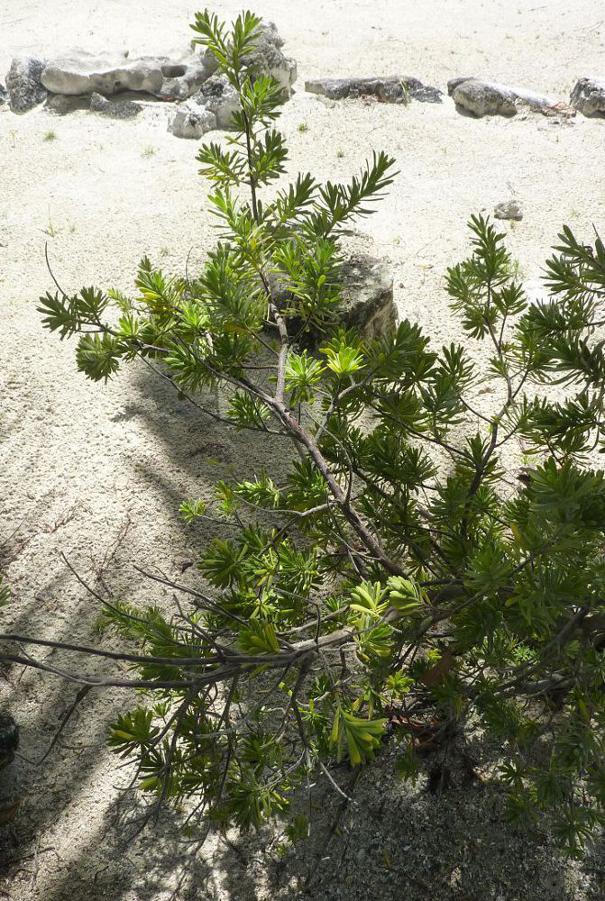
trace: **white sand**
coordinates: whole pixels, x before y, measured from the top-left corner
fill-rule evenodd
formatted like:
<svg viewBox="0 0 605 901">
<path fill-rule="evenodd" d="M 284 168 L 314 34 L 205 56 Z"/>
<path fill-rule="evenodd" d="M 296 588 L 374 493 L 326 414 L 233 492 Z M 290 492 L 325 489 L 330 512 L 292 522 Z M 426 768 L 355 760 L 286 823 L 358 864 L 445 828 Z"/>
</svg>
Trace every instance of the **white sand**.
<svg viewBox="0 0 605 901">
<path fill-rule="evenodd" d="M 42 330 L 35 308 L 38 296 L 53 287 L 43 259 L 46 240 L 56 276 L 68 291 L 89 283 L 130 290 L 137 261 L 145 252 L 171 270 L 182 271 L 189 250 L 193 267 L 212 243 L 204 186 L 196 172 L 196 144 L 168 135 L 164 115 L 120 123 L 80 111 L 61 118 L 39 108 L 23 116 L 14 115 L 0 106 L 0 337 L 1 445 L 0 542 L 22 523 L 12 542 L 8 571 L 15 599 L 1 617 L 25 632 L 89 640 L 97 609 L 57 556 L 62 550 L 92 582 L 101 568 L 107 583 L 142 601 L 149 591 L 132 578 L 132 561 L 153 562 L 176 576 L 207 537 L 180 526 L 176 510 L 182 497 L 199 495 L 245 456 L 252 471 L 263 459 L 257 446 L 195 418 L 171 395 L 138 372 L 127 372 L 106 387 L 90 384 L 74 370 L 73 347 Z M 513 196 L 522 203 L 526 218 L 507 230 L 526 277 L 534 280 L 563 221 L 589 238 L 591 223 L 605 231 L 605 122 L 578 117 L 569 127 L 539 115 L 475 121 L 457 114 L 449 97 L 439 106 L 415 103 L 408 108 L 360 103 L 329 104 L 303 92 L 305 77 L 407 73 L 444 89 L 447 78 L 472 73 L 566 99 L 577 76 L 605 73 L 605 8 L 600 1 L 412 0 L 259 0 L 255 10 L 275 21 L 300 69 L 297 90 L 280 121 L 291 146 L 291 172 L 307 168 L 319 177 L 337 179 L 351 174 L 374 147 L 395 155 L 401 175 L 377 214 L 362 225 L 392 266 L 400 313 L 422 322 L 439 342 L 458 337 L 441 284 L 445 268 L 466 253 L 468 216 Z M 110 829 L 114 774 L 102 737 L 117 697 L 110 695 L 80 711 L 46 765 L 30 771 L 11 860 L 4 887 L 12 899 L 168 898 L 174 884 L 173 861 L 134 850 L 118 864 L 109 845 L 101 848 L 103 830 Z M 131 56 L 185 48 L 195 4 L 181 0 L 139 3 L 111 0 L 3 0 L 0 9 L 0 74 L 18 52 L 52 56 L 76 47 L 92 51 L 129 50 Z M 74 690 L 58 682 L 14 671 L 0 687 L 22 724 L 22 752 L 33 759 L 41 756 Z M 595 898 L 577 882 L 568 895 L 548 893 L 543 873 L 535 897 Z M 242 885 L 218 890 L 219 898 L 254 897 Z M 470 879 L 464 898 L 496 898 Z M 237 12 L 241 4 L 228 1 L 213 5 L 222 16 Z M 143 889 L 152 858 L 157 863 L 152 886 Z M 113 546 L 130 522 L 118 549 Z"/>
</svg>

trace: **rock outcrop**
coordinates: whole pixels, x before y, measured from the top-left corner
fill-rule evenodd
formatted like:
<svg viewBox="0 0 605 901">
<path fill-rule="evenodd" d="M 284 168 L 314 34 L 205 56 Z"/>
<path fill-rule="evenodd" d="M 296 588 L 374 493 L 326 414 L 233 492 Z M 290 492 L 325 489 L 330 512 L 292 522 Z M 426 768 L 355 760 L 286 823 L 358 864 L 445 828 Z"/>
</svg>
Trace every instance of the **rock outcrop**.
<svg viewBox="0 0 605 901">
<path fill-rule="evenodd" d="M 410 76 L 396 76 L 394 77 L 341 78 L 323 78 L 310 80 L 305 83 L 305 90 L 335 100 L 340 100 L 349 98 L 374 97 L 381 102 L 402 104 L 414 99 L 423 102 L 438 103 L 442 102 L 442 92 L 438 89 L 424 84 L 417 79 Z"/>
<path fill-rule="evenodd" d="M 588 117 L 605 117 L 605 78 L 593 78 L 585 77 L 579 79 L 576 83 L 571 93 L 570 100 L 572 107 Z"/>
</svg>

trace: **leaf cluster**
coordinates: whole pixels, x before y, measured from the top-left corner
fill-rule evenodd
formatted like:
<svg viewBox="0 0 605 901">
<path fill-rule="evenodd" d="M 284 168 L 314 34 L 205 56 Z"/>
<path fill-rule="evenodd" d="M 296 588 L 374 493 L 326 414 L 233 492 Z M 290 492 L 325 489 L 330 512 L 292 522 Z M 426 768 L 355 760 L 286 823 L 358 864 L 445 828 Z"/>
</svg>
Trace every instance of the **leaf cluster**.
<svg viewBox="0 0 605 901">
<path fill-rule="evenodd" d="M 203 145 L 197 158 L 208 181 L 220 239 L 195 279 L 176 279 L 142 260 L 133 298 L 87 288 L 72 298 L 60 292 L 40 300 L 45 325 L 63 338 L 78 334 L 77 365 L 91 380 L 109 379 L 123 363 L 141 357 L 203 411 L 207 387 L 219 389 L 229 402 L 224 425 L 278 437 L 291 445 L 296 462 L 217 486 L 213 501 L 187 500 L 180 509 L 187 522 L 210 517 L 226 531 L 201 550 L 192 610 L 172 617 L 112 604 L 106 620 L 149 658 L 131 665 L 153 688 L 146 701 L 117 720 L 110 740 L 118 752 L 139 762 L 142 788 L 163 799 L 191 797 L 219 823 L 255 828 L 272 814 L 285 815 L 294 790 L 306 791 L 317 776 L 368 761 L 392 732 L 402 745 L 402 771 L 416 778 L 421 768 L 422 734 L 432 729 L 434 746 L 478 722 L 504 744 L 500 775 L 510 794 L 511 813 L 528 818 L 554 808 L 562 844 L 574 855 L 605 820 L 605 616 L 605 477 L 592 461 L 603 448 L 605 250 L 599 237 L 587 247 L 565 226 L 546 268 L 546 299 L 529 301 L 501 234 L 487 218 L 472 216 L 470 256 L 447 271 L 445 287 L 466 339 L 440 348 L 409 319 L 378 339 L 342 330 L 335 317 L 342 291 L 342 230 L 353 218 L 367 215 L 394 177 L 392 158 L 378 152 L 349 183 L 319 183 L 307 172 L 284 186 L 287 143 L 275 126 L 281 96 L 274 81 L 250 73 L 245 65 L 258 36 L 260 19 L 244 12 L 229 29 L 213 13 L 197 13 L 194 30 L 241 99 L 232 134 L 224 142 Z M 295 816 L 287 834 L 307 834 Z M 310 329 L 321 338 L 314 347 L 304 340 Z M 522 453 L 532 465 L 510 469 Z"/>
</svg>

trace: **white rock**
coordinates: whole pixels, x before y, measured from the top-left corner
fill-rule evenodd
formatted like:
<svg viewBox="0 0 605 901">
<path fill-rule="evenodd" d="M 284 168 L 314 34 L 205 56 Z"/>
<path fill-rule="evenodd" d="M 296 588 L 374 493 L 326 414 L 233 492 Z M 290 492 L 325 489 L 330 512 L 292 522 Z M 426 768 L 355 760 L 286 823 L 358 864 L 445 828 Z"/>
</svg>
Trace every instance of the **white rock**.
<svg viewBox="0 0 605 901">
<path fill-rule="evenodd" d="M 217 128 L 216 116 L 212 111 L 188 101 L 179 105 L 168 126 L 168 130 L 178 137 L 192 139 L 199 139 L 207 132 Z"/>
<path fill-rule="evenodd" d="M 292 59 L 285 56 L 281 49 L 284 43 L 274 23 L 269 22 L 262 25 L 258 35 L 255 49 L 251 54 L 243 58 L 243 62 L 250 69 L 252 76 L 265 75 L 271 75 L 279 84 L 282 89 L 284 98 L 288 99 L 291 95 L 292 86 L 297 76 L 296 62 Z"/>
<path fill-rule="evenodd" d="M 123 58 L 119 59 L 104 58 L 82 52 L 69 57 L 64 57 L 50 61 L 46 65 L 41 77 L 42 83 L 46 89 L 54 93 L 69 95 L 91 94 L 95 92 L 107 96 L 127 91 L 143 92 L 166 98 L 183 98 L 189 96 L 208 76 L 211 70 L 203 57 L 192 55 L 184 59 L 172 60 L 166 57 L 143 57 L 136 59 Z"/>
<path fill-rule="evenodd" d="M 240 109 L 239 99 L 237 93 L 224 75 L 216 75 L 206 80 L 199 91 L 190 99 L 201 107 L 212 112 L 216 119 L 216 128 L 229 128 L 233 126 L 232 118 L 234 113 Z"/>
</svg>

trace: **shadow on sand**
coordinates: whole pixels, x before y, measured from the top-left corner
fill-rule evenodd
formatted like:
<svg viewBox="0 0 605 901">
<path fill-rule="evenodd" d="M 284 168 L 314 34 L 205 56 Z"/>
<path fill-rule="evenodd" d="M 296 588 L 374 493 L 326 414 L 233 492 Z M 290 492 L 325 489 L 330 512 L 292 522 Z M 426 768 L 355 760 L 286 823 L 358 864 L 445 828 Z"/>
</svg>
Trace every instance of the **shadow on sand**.
<svg viewBox="0 0 605 901">
<path fill-rule="evenodd" d="M 166 810 L 133 838 L 144 807 L 136 793 L 105 793 L 103 814 L 92 827 L 83 822 L 84 839 L 70 860 L 62 863 L 52 847 L 47 847 L 45 835 L 89 786 L 106 754 L 105 730 L 125 700 L 115 692 L 84 701 L 42 767 L 19 761 L 23 795 L 22 812 L 12 824 L 0 828 L 0 896 L 60 901 L 109 899 L 113 901 L 188 901 L 310 898 L 319 901 L 349 901 L 403 899 L 407 901 L 531 901 L 577 901 L 580 884 L 583 898 L 605 898 L 603 849 L 580 867 L 566 863 L 542 834 L 527 835 L 506 825 L 504 797 L 495 785 L 479 782 L 435 796 L 422 787 L 409 788 L 396 776 L 396 746 L 389 744 L 382 755 L 354 779 L 353 802 L 344 805 L 326 785 L 317 785 L 311 799 L 312 837 L 294 849 L 284 848 L 268 829 L 252 837 L 210 838 L 201 849 L 182 831 L 183 813 Z M 171 387 L 141 372 L 138 377 L 140 398 L 119 417 L 144 416 L 147 431 L 162 447 L 167 466 L 138 465 L 135 478 L 159 491 L 172 516 L 185 495 L 199 495 L 220 477 L 257 473 L 269 457 L 279 466 L 291 458 L 286 444 L 232 431 L 206 418 L 177 398 Z M 11 669 L 5 672 L 4 692 L 18 717 L 20 708 L 28 711 L 22 753 L 34 759 L 42 756 L 77 689 L 57 679 Z M 89 639 L 98 609 L 81 590 L 52 635 L 60 640 Z M 133 546 L 126 537 L 106 563 L 103 582 L 110 586 L 127 584 Z M 180 559 L 194 556 L 213 533 L 175 524 Z M 74 576 L 63 566 L 51 576 L 41 592 L 50 598 L 74 588 Z M 34 597 L 11 624 L 15 631 L 28 631 L 36 621 L 39 602 Z M 337 775 L 346 787 L 354 776 L 344 768 Z M 27 702 L 35 683 L 36 710 Z"/>
</svg>

